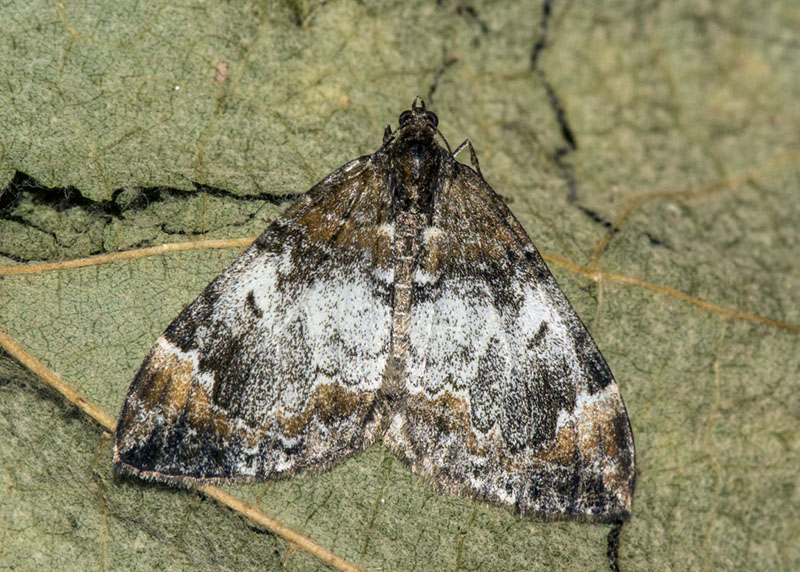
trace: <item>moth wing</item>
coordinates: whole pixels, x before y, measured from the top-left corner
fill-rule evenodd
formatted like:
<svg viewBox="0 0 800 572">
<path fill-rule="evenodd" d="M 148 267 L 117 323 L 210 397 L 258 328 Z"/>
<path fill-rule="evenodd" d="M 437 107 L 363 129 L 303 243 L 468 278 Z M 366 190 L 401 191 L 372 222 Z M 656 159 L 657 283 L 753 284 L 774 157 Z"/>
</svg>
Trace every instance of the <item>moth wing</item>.
<svg viewBox="0 0 800 572">
<path fill-rule="evenodd" d="M 475 171 L 455 162 L 452 176 L 444 177 L 436 195 L 431 228 L 426 229 L 419 264 L 414 280 L 413 304 L 409 316 L 409 348 L 406 407 L 390 418 L 384 441 L 418 473 L 429 477 L 446 491 L 474 496 L 507 506 L 519 512 L 557 518 L 580 517 L 599 520 L 616 518 L 629 513 L 634 477 L 634 446 L 626 410 L 611 372 L 587 330 L 566 299 L 527 234 L 502 201 Z"/>
<path fill-rule="evenodd" d="M 326 465 L 363 447 L 376 437 L 381 420 L 376 401 L 389 345 L 391 318 L 390 238 L 379 229 L 390 220 L 390 196 L 368 156 L 349 163 L 328 176 L 274 222 L 173 321 L 145 359 L 130 388 L 120 416 L 116 435 L 115 464 L 122 470 L 162 480 L 190 482 L 194 479 L 264 479 Z"/>
</svg>

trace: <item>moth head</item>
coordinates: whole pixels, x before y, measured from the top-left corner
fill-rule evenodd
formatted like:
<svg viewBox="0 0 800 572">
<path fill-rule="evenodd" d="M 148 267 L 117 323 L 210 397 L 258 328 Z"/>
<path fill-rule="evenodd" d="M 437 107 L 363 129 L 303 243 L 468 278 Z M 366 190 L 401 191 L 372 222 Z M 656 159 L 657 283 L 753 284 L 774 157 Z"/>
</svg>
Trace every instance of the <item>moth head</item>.
<svg viewBox="0 0 800 572">
<path fill-rule="evenodd" d="M 438 123 L 438 118 L 436 114 L 426 109 L 424 101 L 421 97 L 417 96 L 413 102 L 410 110 L 405 110 L 399 117 L 398 124 L 401 129 L 410 125 L 416 125 L 419 127 L 429 127 L 436 130 Z"/>
<path fill-rule="evenodd" d="M 391 152 L 397 157 L 407 154 L 417 163 L 421 164 L 426 157 L 428 162 L 437 162 L 442 148 L 436 142 L 437 135 L 441 140 L 447 152 L 452 154 L 448 143 L 438 129 L 438 118 L 436 114 L 428 110 L 423 99 L 417 95 L 410 108 L 400 114 L 398 130 L 392 132 L 388 125 L 384 137 L 382 150 Z"/>
</svg>

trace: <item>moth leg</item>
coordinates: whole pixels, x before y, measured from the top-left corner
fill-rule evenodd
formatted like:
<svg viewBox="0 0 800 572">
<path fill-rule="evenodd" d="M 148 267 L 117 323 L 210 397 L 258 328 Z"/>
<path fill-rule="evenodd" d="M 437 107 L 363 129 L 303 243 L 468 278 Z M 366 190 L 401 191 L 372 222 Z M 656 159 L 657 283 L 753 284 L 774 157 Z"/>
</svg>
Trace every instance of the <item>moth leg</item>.
<svg viewBox="0 0 800 572">
<path fill-rule="evenodd" d="M 387 125 L 384 132 L 383 139 L 383 144 L 385 145 L 393 136 L 392 130 L 390 125 Z"/>
<path fill-rule="evenodd" d="M 470 160 L 473 166 L 480 176 L 483 177 L 479 164 L 478 158 L 473 146 L 470 140 L 466 139 L 463 143 L 459 145 L 452 155 L 454 157 L 461 151 L 468 146 L 470 153 Z"/>
</svg>

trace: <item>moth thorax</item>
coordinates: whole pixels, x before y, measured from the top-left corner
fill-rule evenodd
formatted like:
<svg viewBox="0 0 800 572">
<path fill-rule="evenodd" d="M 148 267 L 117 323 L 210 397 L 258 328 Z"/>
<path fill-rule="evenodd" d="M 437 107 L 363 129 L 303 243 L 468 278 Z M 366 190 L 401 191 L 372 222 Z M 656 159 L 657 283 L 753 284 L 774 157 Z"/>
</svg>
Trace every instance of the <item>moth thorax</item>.
<svg viewBox="0 0 800 572">
<path fill-rule="evenodd" d="M 432 137 L 419 137 L 408 141 L 404 144 L 395 149 L 394 161 L 395 171 L 395 181 L 394 194 L 395 202 L 401 211 L 417 213 L 425 213 L 430 212 L 433 192 L 438 177 L 440 158 L 439 150 Z"/>
</svg>

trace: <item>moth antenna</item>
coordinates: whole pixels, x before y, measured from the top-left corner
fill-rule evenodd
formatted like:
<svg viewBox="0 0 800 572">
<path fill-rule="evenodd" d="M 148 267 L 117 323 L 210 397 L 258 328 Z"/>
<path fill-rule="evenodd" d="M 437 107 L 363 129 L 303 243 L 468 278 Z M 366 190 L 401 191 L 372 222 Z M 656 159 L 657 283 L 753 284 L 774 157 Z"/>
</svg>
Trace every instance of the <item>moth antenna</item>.
<svg viewBox="0 0 800 572">
<path fill-rule="evenodd" d="M 455 156 L 450 147 L 449 144 L 444 136 L 438 128 L 439 127 L 435 127 L 436 132 L 444 143 L 446 147 L 448 152 L 453 156 Z"/>
<path fill-rule="evenodd" d="M 470 160 L 473 166 L 479 175 L 483 177 L 479 164 L 478 158 L 473 146 L 470 140 L 466 139 L 456 150 L 453 154 L 453 158 L 454 157 L 465 148 L 468 147 L 470 152 Z"/>
</svg>

